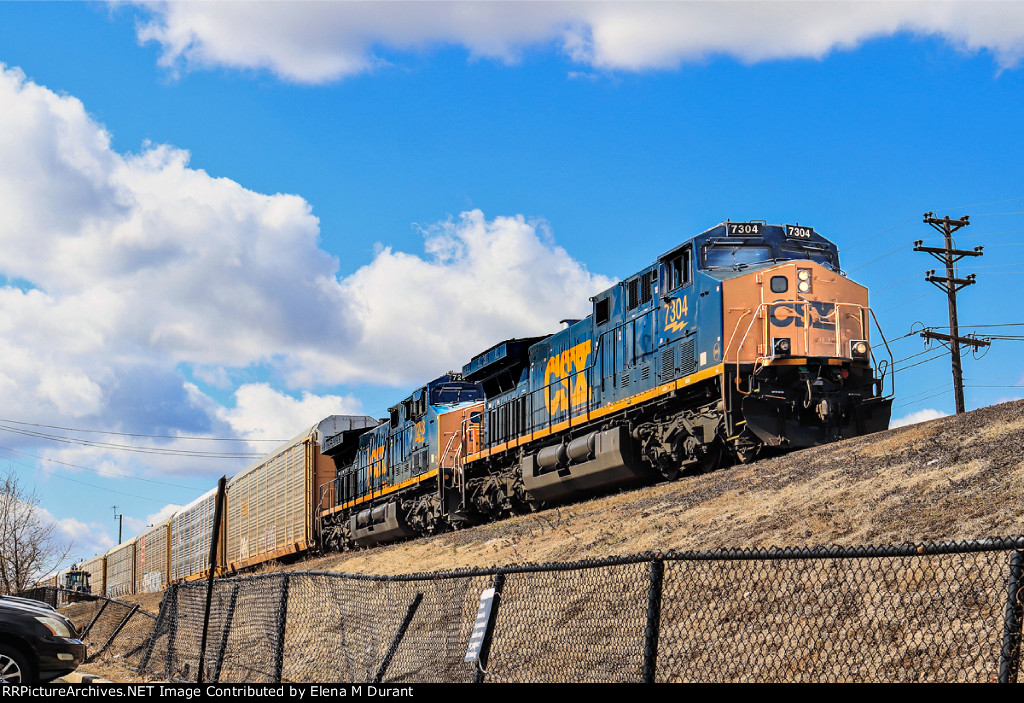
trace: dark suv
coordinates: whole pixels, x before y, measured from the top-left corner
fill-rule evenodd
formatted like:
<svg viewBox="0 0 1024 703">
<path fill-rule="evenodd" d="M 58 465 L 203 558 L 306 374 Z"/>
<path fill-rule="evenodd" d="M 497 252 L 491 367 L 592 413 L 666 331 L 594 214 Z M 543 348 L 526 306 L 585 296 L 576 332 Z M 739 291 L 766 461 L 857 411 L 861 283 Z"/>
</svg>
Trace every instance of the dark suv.
<svg viewBox="0 0 1024 703">
<path fill-rule="evenodd" d="M 86 645 L 82 643 L 72 622 L 46 604 L 18 598 L 0 597 L 0 683 L 22 683 L 45 682 L 74 671 L 86 658 Z"/>
</svg>

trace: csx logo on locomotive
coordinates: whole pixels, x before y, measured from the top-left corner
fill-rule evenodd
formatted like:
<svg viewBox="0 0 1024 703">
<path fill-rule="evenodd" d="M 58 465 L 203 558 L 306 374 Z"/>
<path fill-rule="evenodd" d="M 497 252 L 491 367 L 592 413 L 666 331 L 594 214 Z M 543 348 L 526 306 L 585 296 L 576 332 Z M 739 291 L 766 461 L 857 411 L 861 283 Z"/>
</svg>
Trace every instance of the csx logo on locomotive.
<svg viewBox="0 0 1024 703">
<path fill-rule="evenodd" d="M 549 357 L 545 369 L 545 405 L 549 413 L 553 415 L 561 410 L 569 410 L 570 406 L 579 406 L 588 402 L 589 388 L 586 377 L 586 371 L 591 350 L 591 340 L 588 339 L 560 353 Z"/>
<path fill-rule="evenodd" d="M 772 324 L 778 327 L 805 327 L 804 319 L 807 319 L 811 328 L 829 330 L 835 330 L 835 304 L 821 301 L 809 301 L 805 302 L 779 302 L 770 305 L 770 319 Z"/>
</svg>

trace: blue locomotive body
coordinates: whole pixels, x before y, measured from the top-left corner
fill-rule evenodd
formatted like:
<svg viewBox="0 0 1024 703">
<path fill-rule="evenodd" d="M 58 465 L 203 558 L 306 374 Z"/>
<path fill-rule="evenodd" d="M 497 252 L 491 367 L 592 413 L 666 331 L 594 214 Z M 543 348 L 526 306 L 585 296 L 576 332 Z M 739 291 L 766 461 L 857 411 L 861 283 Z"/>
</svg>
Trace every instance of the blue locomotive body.
<svg viewBox="0 0 1024 703">
<path fill-rule="evenodd" d="M 477 384 L 463 382 L 458 374 L 448 373 L 432 381 L 389 409 L 389 417 L 357 438 L 354 457 L 338 471 L 336 486 L 337 505 L 333 509 L 347 511 L 351 538 L 363 546 L 416 534 L 416 517 L 394 498 L 405 489 L 421 493 L 420 484 L 431 483 L 432 489 L 444 465 L 454 463 L 453 445 L 463 446 L 462 437 L 444 433 L 445 417 L 478 406 L 483 393 Z M 340 446 L 331 455 L 343 456 Z"/>
<path fill-rule="evenodd" d="M 349 521 L 341 540 L 365 544 L 493 518 L 617 486 L 713 469 L 727 460 L 749 461 L 765 450 L 791 450 L 886 428 L 892 399 L 885 395 L 868 340 L 869 312 L 866 289 L 848 280 L 840 270 L 837 247 L 808 226 L 724 222 L 670 250 L 647 267 L 592 297 L 592 313 L 549 336 L 506 340 L 472 358 L 459 377 L 445 376 L 420 390 L 421 395 L 446 382 L 463 384 L 462 404 L 435 413 L 455 417 L 442 435 L 417 434 L 418 423 L 435 421 L 432 402 L 420 407 L 416 393 L 393 410 L 391 419 L 361 438 L 356 461 L 340 470 L 338 502 Z"/>
</svg>

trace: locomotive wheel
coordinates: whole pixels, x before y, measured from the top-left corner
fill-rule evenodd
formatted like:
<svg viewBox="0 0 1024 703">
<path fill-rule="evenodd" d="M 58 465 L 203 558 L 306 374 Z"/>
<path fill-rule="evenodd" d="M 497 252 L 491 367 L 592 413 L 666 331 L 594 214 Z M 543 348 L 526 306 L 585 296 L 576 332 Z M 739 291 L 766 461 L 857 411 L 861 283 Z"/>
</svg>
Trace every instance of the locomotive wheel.
<svg viewBox="0 0 1024 703">
<path fill-rule="evenodd" d="M 691 473 L 696 474 L 706 474 L 714 471 L 721 467 L 723 452 L 722 442 L 716 440 L 712 442 L 704 447 L 704 454 L 698 462 L 692 469 Z"/>
<path fill-rule="evenodd" d="M 661 474 L 667 481 L 673 481 L 677 479 L 681 472 L 681 468 L 678 464 L 674 464 L 671 466 L 667 466 L 661 465 L 658 467 Z"/>
</svg>

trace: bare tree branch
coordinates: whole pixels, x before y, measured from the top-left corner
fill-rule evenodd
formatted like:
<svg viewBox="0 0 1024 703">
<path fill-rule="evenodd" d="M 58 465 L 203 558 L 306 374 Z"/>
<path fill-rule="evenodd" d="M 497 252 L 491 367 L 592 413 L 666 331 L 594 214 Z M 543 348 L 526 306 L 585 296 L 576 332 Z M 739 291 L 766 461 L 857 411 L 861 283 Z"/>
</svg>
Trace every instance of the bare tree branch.
<svg viewBox="0 0 1024 703">
<path fill-rule="evenodd" d="M 57 569 L 67 558 L 74 544 L 60 538 L 56 524 L 46 518 L 34 491 L 30 493 L 21 485 L 18 476 L 13 472 L 8 472 L 0 481 L 0 591 L 9 594 L 26 589 L 48 573 Z"/>
</svg>

